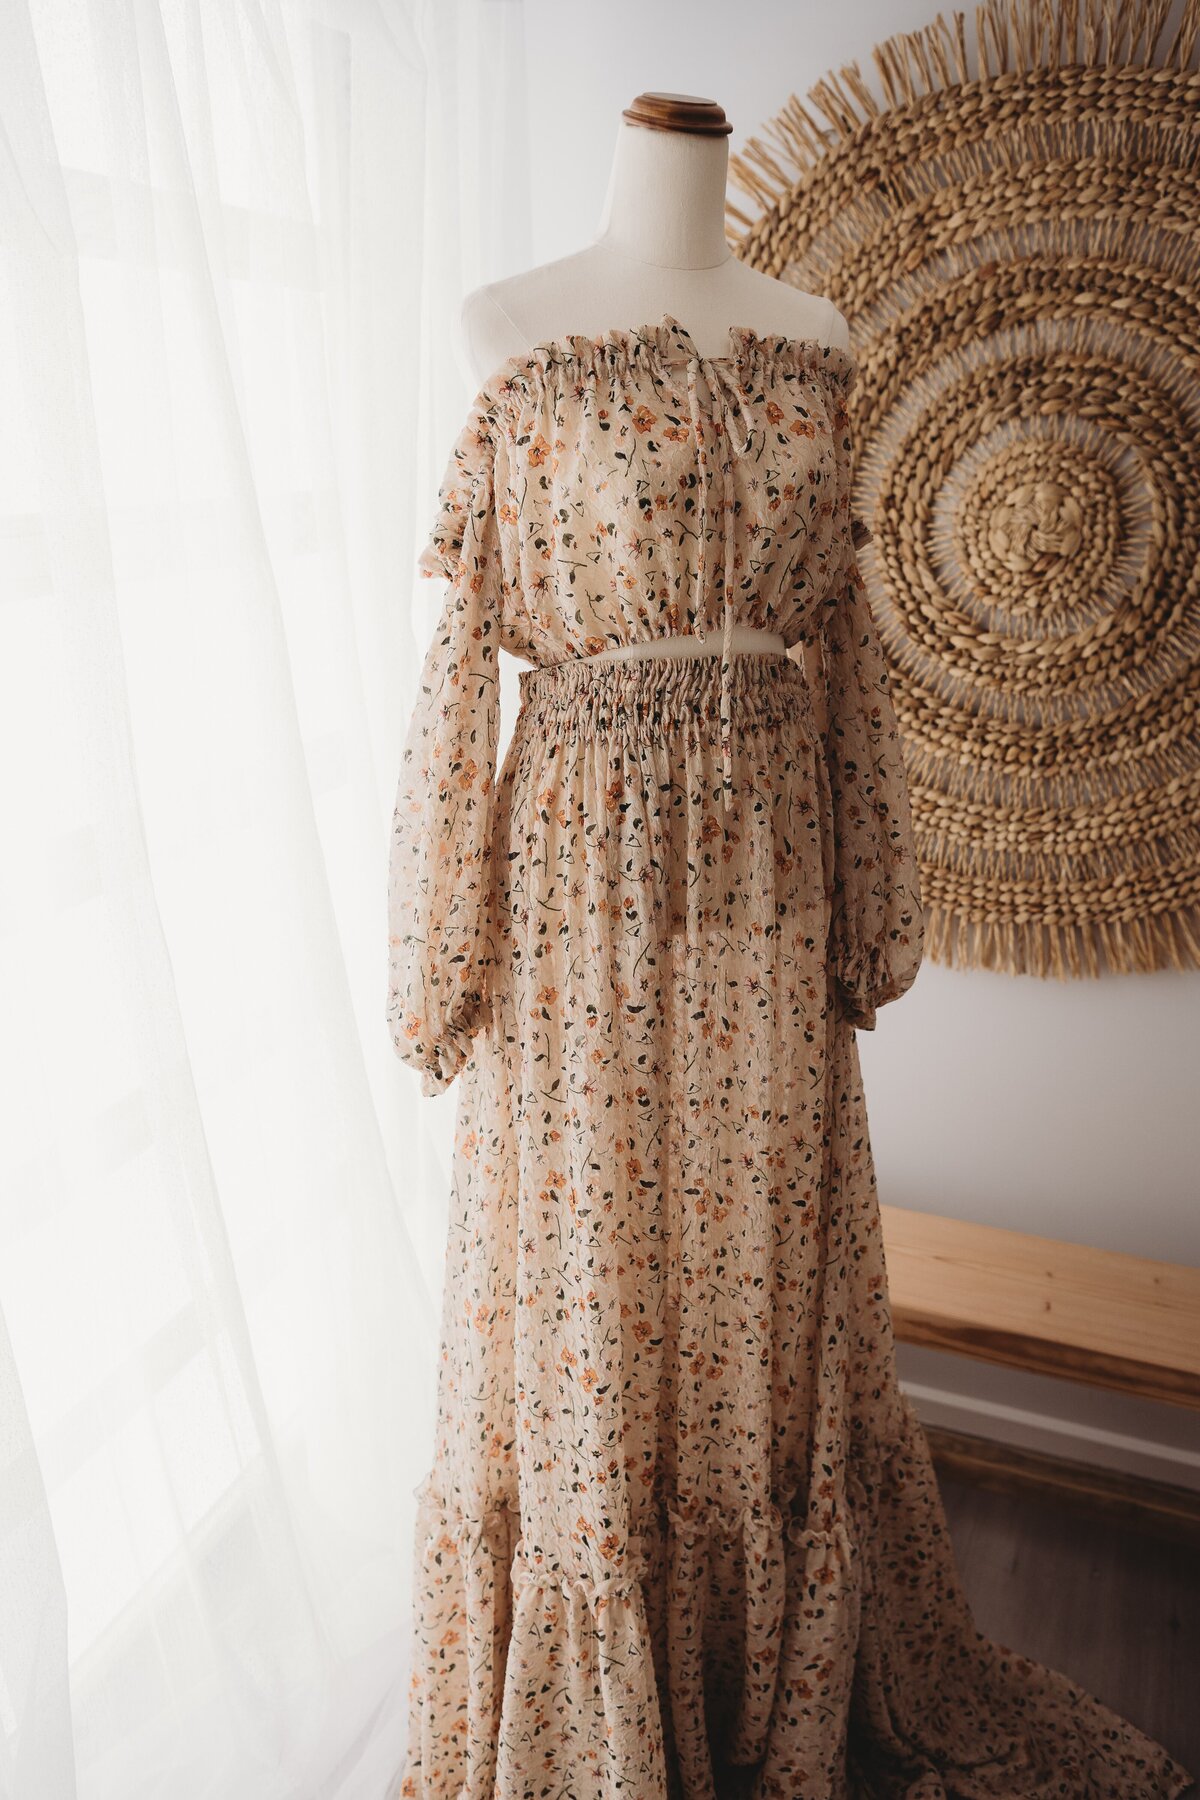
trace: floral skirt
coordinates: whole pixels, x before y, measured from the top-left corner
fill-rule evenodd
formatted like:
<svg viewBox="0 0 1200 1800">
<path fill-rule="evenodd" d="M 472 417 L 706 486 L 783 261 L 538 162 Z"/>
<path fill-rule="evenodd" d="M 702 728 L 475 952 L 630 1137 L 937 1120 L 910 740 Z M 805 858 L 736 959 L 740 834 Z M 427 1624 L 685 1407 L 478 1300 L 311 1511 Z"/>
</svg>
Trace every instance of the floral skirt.
<svg viewBox="0 0 1200 1800">
<path fill-rule="evenodd" d="M 803 668 L 787 656 L 742 655 L 732 667 L 734 805 L 722 801 L 717 659 L 578 661 L 521 672 L 521 706 L 495 793 L 495 912 L 505 974 L 460 1080 L 434 1459 L 417 1492 L 410 1739 L 398 1794 L 408 1800 L 975 1800 L 1172 1800 L 1192 1779 L 1164 1750 L 1062 1676 L 979 1634 L 960 1588 L 925 1434 L 897 1382 L 879 1212 L 855 1033 L 833 1004 L 828 975 L 830 795 Z"/>
</svg>

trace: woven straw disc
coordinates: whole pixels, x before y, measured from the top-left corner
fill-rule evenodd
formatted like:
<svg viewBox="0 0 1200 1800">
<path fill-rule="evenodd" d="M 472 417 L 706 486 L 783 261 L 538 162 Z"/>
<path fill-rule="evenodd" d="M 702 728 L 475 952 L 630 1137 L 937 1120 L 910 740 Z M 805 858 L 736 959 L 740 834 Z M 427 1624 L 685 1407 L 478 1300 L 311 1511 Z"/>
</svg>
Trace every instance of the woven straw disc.
<svg viewBox="0 0 1200 1800">
<path fill-rule="evenodd" d="M 1200 748 L 1197 737 L 1200 559 L 1200 76 L 1194 68 L 1200 5 L 1191 0 L 1171 41 L 1165 42 L 1166 4 L 1039 4 L 981 7 L 970 48 L 961 13 L 876 47 L 882 106 L 852 64 L 808 92 L 823 124 L 796 100 L 731 165 L 731 180 L 761 205 L 756 220 L 729 206 L 733 250 L 763 271 L 834 299 L 848 320 L 860 374 L 850 399 L 856 447 L 854 508 L 874 534 L 859 558 L 889 662 L 912 794 L 930 956 L 944 962 L 1062 975 L 1200 965 Z"/>
</svg>

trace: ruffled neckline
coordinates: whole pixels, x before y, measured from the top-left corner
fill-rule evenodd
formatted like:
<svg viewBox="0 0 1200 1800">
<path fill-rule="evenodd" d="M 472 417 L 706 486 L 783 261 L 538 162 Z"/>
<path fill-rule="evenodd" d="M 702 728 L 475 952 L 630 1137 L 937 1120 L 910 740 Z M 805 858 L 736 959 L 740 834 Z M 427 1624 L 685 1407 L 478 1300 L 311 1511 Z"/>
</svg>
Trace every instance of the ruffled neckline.
<svg viewBox="0 0 1200 1800">
<path fill-rule="evenodd" d="M 504 360 L 483 385 L 492 391 L 526 372 L 546 372 L 556 368 L 611 369 L 641 363 L 659 367 L 685 366 L 694 360 L 734 374 L 751 367 L 771 373 L 781 370 L 821 372 L 849 391 L 857 375 L 857 362 L 850 351 L 816 338 L 761 332 L 749 325 L 737 324 L 729 326 L 726 352 L 702 357 L 688 328 L 668 312 L 659 321 L 629 327 L 613 325 L 597 335 L 570 332 L 547 338 Z"/>
</svg>

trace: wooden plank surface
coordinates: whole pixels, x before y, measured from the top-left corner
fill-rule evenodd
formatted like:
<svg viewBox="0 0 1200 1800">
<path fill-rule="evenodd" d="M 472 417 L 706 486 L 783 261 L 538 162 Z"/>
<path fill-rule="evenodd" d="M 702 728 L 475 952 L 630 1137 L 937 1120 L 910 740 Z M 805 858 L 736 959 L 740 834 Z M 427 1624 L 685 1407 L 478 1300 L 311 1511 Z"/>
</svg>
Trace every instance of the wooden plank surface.
<svg viewBox="0 0 1200 1800">
<path fill-rule="evenodd" d="M 1164 1744 L 1195 1775 L 1200 1768 L 1200 1558 L 1166 1535 L 1134 1529 L 1126 1518 L 1098 1516 L 1070 1495 L 997 1493 L 939 1470 L 939 1483 L 957 1563 L 976 1625 L 991 1639 L 1062 1672 Z M 1196 1800 L 1197 1788 L 1188 1787 L 1187 1800 Z"/>
<path fill-rule="evenodd" d="M 881 1212 L 893 1322 L 897 1339 L 1200 1409 L 1200 1270 L 883 1204 Z"/>
<path fill-rule="evenodd" d="M 923 1427 L 938 1474 L 996 1492 L 1022 1496 L 1039 1496 L 1140 1532 L 1149 1532 L 1195 1551 L 1200 1550 L 1200 1492 L 1055 1455 L 926 1423 Z"/>
</svg>

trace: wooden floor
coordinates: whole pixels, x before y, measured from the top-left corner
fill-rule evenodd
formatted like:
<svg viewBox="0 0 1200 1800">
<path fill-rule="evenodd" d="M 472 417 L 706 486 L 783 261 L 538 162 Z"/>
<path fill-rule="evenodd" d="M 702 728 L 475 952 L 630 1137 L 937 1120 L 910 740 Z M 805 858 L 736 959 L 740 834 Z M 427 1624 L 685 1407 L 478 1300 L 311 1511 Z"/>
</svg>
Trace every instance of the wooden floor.
<svg viewBox="0 0 1200 1800">
<path fill-rule="evenodd" d="M 993 1493 L 939 1473 L 939 1482 L 960 1573 L 979 1628 L 993 1638 L 1064 1673 L 1163 1744 L 1200 1779 L 1200 1553 L 1081 1513 L 1076 1508 L 1040 1498 Z M 1200 1796 L 1200 1785 L 1186 1790 L 1188 1796 Z"/>
</svg>

